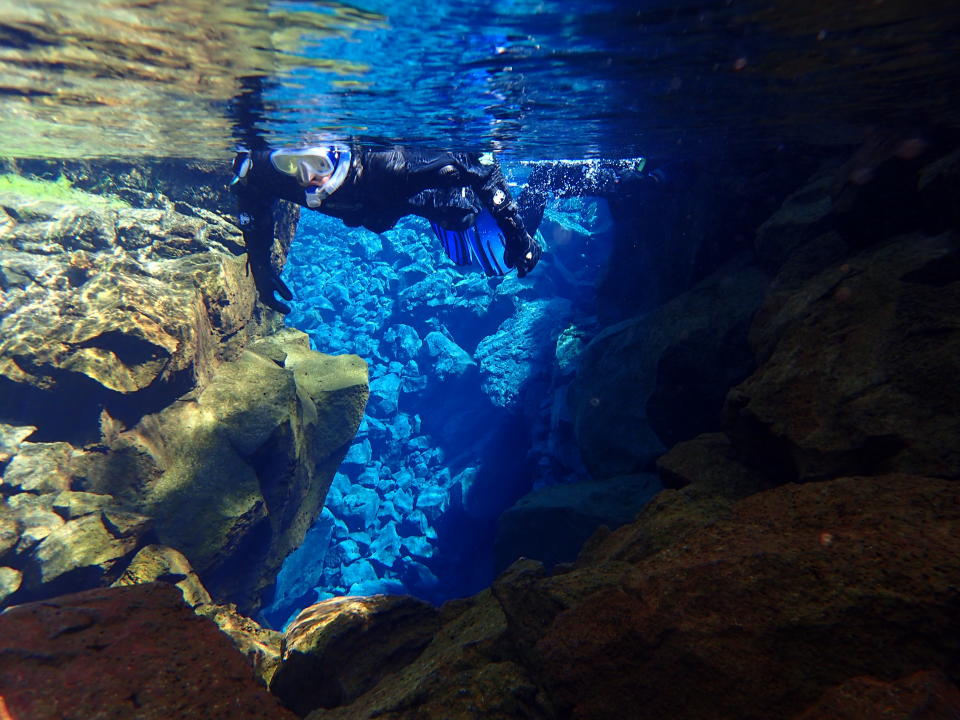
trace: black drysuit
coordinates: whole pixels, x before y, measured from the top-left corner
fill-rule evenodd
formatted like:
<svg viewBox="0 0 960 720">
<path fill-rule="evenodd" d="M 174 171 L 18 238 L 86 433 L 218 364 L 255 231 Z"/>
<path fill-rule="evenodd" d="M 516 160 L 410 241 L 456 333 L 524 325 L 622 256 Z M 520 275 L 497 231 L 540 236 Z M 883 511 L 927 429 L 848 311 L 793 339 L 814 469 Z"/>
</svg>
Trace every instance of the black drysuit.
<svg viewBox="0 0 960 720">
<path fill-rule="evenodd" d="M 490 211 L 506 240 L 505 259 L 509 267 L 516 267 L 521 278 L 532 269 L 540 259 L 541 249 L 524 229 L 514 202 L 498 165 L 481 163 L 479 156 L 469 153 L 438 152 L 396 147 L 383 150 L 353 148 L 350 159 L 350 168 L 342 184 L 314 210 L 339 219 L 352 228 L 362 226 L 379 233 L 392 228 L 401 217 L 411 214 L 421 216 L 449 230 L 464 230 L 471 226 L 483 207 Z M 279 278 L 269 259 L 274 239 L 274 204 L 278 198 L 307 207 L 305 191 L 296 178 L 277 171 L 270 160 L 270 150 L 249 152 L 252 164 L 243 181 L 235 185 L 239 200 L 240 224 L 248 250 L 248 257 L 261 300 L 273 309 L 286 314 L 290 308 L 275 299 L 274 292 L 289 300 L 293 296 Z M 241 152 L 235 161 L 235 170 L 249 155 Z"/>
</svg>

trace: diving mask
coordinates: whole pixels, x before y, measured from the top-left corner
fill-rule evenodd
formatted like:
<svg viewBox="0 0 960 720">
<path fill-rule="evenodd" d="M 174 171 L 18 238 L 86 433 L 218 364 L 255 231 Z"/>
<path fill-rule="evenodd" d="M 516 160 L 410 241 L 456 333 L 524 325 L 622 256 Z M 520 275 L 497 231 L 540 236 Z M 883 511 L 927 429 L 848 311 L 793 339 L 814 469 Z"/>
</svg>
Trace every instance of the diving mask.
<svg viewBox="0 0 960 720">
<path fill-rule="evenodd" d="M 271 162 L 276 170 L 297 179 L 300 185 L 306 189 L 306 201 L 309 207 L 317 207 L 343 183 L 350 166 L 350 151 L 346 145 L 338 144 L 329 146 L 321 146 L 275 150 L 270 155 Z"/>
</svg>

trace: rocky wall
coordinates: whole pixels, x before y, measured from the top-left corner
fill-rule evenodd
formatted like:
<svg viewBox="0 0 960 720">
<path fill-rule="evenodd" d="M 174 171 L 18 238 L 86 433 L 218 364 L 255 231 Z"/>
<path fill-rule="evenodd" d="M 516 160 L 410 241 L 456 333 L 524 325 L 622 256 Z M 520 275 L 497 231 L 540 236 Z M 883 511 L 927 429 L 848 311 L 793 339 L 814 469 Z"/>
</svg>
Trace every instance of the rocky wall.
<svg viewBox="0 0 960 720">
<path fill-rule="evenodd" d="M 282 329 L 282 319 L 258 304 L 253 281 L 244 264 L 242 238 L 226 212 L 226 169 L 187 161 L 162 164 L 7 162 L 0 180 L 0 458 L 2 602 L 17 603 L 147 575 L 130 571 L 132 559 L 149 546 L 179 552 L 189 574 L 195 571 L 216 602 L 235 602 L 245 614 L 254 612 L 285 556 L 298 546 L 321 509 L 326 492 L 362 418 L 367 394 L 366 364 L 356 356 L 328 357 L 310 350 L 307 336 Z M 296 213 L 283 215 L 275 255 L 281 261 L 294 232 Z M 183 575 L 158 569 L 153 575 Z"/>
<path fill-rule="evenodd" d="M 956 195 L 960 185 L 956 153 L 938 146 L 919 156 L 889 153 L 873 165 L 869 182 L 849 183 L 851 164 L 839 157 L 807 181 L 757 230 L 752 258 L 722 269 L 661 307 L 602 331 L 586 349 L 571 396 L 583 458 L 606 490 L 617 473 L 655 466 L 666 488 L 620 530 L 595 532 L 574 564 L 558 564 L 551 575 L 534 560 L 516 561 L 486 592 L 442 607 L 439 626 L 417 658 L 387 675 L 369 674 L 376 685 L 356 697 L 318 698 L 308 718 L 470 718 L 480 716 L 538 718 L 799 718 L 951 717 L 960 711 L 957 616 L 960 533 L 956 409 L 958 287 Z M 504 516 L 522 513 L 540 529 L 552 517 L 563 528 L 538 532 L 538 543 L 571 530 L 564 517 L 590 508 L 589 482 L 582 497 L 564 511 L 532 494 Z M 316 664 L 340 632 L 318 631 L 310 618 L 328 611 L 321 604 L 287 630 Z M 304 687 L 316 676 L 307 671 L 298 683 L 289 676 L 274 689 L 286 699 L 292 687 Z M 383 641 L 419 636 L 408 626 Z M 372 637 L 392 621 L 364 627 Z M 713 380 L 710 392 L 698 393 L 704 376 Z M 437 619 L 424 616 L 419 627 L 429 629 Z M 669 395 L 685 399 L 667 408 Z"/>
</svg>

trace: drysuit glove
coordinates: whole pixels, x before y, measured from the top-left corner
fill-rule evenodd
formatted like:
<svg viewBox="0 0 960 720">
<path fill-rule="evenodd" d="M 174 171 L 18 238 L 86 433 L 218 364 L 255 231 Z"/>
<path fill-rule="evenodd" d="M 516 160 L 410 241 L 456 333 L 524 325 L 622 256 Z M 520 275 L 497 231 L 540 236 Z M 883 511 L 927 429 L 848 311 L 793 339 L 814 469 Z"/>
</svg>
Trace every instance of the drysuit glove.
<svg viewBox="0 0 960 720">
<path fill-rule="evenodd" d="M 254 280 L 261 302 L 271 309 L 284 315 L 288 314 L 292 310 L 289 306 L 277 300 L 274 293 L 279 293 L 282 298 L 290 301 L 293 297 L 292 292 L 276 274 L 268 260 L 255 259 L 248 254 L 247 268 L 253 275 Z"/>
<path fill-rule="evenodd" d="M 542 249 L 538 242 L 523 231 L 522 235 L 517 235 L 508 240 L 504 257 L 508 267 L 516 267 L 518 276 L 522 278 L 530 272 L 538 263 L 542 254 Z"/>
</svg>

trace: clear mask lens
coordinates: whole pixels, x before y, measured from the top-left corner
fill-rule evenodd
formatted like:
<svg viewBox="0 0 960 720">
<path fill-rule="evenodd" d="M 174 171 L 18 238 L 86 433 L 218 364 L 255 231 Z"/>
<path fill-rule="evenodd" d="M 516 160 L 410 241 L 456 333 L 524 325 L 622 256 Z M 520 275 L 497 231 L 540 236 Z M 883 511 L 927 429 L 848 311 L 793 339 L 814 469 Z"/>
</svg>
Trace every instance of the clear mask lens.
<svg viewBox="0 0 960 720">
<path fill-rule="evenodd" d="M 305 149 L 277 150 L 271 153 L 271 162 L 278 171 L 296 178 L 303 185 L 308 185 L 312 177 L 320 178 L 331 174 L 334 169 L 333 164 L 329 156 L 329 148 L 307 148 Z"/>
</svg>

